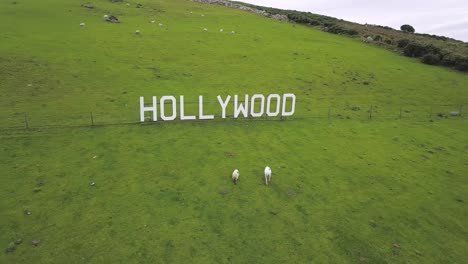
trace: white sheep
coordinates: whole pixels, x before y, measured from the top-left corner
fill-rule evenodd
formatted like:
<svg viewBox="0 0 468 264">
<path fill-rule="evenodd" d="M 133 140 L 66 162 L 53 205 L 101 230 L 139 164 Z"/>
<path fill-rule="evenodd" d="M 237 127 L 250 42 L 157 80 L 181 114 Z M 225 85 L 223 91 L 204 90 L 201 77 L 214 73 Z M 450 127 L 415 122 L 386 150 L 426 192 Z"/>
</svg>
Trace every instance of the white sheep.
<svg viewBox="0 0 468 264">
<path fill-rule="evenodd" d="M 164 25 L 161 23 L 159 23 L 159 26 L 162 27 Z"/>
<path fill-rule="evenodd" d="M 140 30 L 136 30 L 135 33 L 136 35 L 140 35 L 141 34 Z"/>
<path fill-rule="evenodd" d="M 235 31 L 231 31 L 231 34 L 235 34 Z"/>
<path fill-rule="evenodd" d="M 272 172 L 270 167 L 267 166 L 265 169 L 264 173 L 265 175 L 265 180 L 267 186 L 270 182 L 271 183 Z"/>
<path fill-rule="evenodd" d="M 103 19 L 107 20 L 109 17 L 106 13 L 103 17 Z"/>
<path fill-rule="evenodd" d="M 80 22 L 80 27 L 85 27 L 86 25 L 83 21 L 81 24 Z"/>
<path fill-rule="evenodd" d="M 222 29 L 218 30 L 222 33 L 224 30 Z"/>
<path fill-rule="evenodd" d="M 235 184 L 238 184 L 236 183 L 240 180 L 239 179 L 240 174 L 238 169 L 235 169 L 232 174 L 232 179 Z"/>
<path fill-rule="evenodd" d="M 126 6 L 130 6 L 130 3 L 126 3 Z"/>
<path fill-rule="evenodd" d="M 153 24 L 157 21 L 153 20 L 149 23 Z"/>
<path fill-rule="evenodd" d="M 374 41 L 374 40 L 371 36 L 367 36 L 369 37 L 363 39 L 364 42 L 369 43 Z"/>
<path fill-rule="evenodd" d="M 209 30 L 206 28 L 204 28 L 203 31 L 205 31 L 205 32 Z"/>
</svg>

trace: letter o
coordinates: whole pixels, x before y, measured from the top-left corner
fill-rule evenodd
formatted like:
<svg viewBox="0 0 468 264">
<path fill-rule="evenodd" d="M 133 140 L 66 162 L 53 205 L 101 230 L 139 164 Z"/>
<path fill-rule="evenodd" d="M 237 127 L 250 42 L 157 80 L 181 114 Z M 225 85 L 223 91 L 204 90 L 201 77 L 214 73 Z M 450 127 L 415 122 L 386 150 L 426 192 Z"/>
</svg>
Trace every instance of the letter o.
<svg viewBox="0 0 468 264">
<path fill-rule="evenodd" d="M 260 117 L 264 114 L 265 98 L 262 94 L 256 94 L 251 97 L 251 116 L 254 117 Z M 260 112 L 256 113 L 255 112 L 255 100 L 257 99 L 261 99 L 261 103 Z"/>
<path fill-rule="evenodd" d="M 160 115 L 162 120 L 166 121 L 170 121 L 175 120 L 175 119 L 177 115 L 176 98 L 173 96 L 162 96 L 160 99 Z M 165 101 L 172 101 L 172 115 L 170 116 L 166 116 L 165 113 Z"/>
<path fill-rule="evenodd" d="M 278 116 L 278 115 L 280 112 L 281 99 L 280 95 L 276 94 L 272 94 L 268 96 L 267 101 L 267 114 L 269 117 L 273 117 Z M 276 100 L 276 108 L 274 112 L 271 112 L 271 102 L 274 97 Z"/>
</svg>

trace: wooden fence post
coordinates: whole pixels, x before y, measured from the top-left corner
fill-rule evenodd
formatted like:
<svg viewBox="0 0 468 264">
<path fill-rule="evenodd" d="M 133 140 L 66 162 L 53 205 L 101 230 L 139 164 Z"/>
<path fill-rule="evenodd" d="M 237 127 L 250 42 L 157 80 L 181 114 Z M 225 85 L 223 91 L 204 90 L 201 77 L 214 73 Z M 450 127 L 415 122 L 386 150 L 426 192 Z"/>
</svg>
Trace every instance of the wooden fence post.
<svg viewBox="0 0 468 264">
<path fill-rule="evenodd" d="M 94 121 L 93 114 L 94 113 L 90 112 L 91 126 L 94 126 Z"/>
<path fill-rule="evenodd" d="M 27 130 L 28 128 L 29 130 L 29 126 L 27 113 L 24 113 L 25 126 Z"/>
</svg>

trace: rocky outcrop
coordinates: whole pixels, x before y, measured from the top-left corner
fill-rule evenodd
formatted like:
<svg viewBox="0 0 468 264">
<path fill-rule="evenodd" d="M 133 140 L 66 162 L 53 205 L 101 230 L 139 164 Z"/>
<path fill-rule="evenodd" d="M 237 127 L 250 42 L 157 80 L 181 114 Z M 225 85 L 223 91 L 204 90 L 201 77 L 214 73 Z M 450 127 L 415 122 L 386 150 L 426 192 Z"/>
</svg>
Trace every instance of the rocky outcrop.
<svg viewBox="0 0 468 264">
<path fill-rule="evenodd" d="M 281 21 L 289 22 L 289 20 L 288 16 L 279 14 L 276 14 L 269 16 L 273 19 Z"/>
<path fill-rule="evenodd" d="M 281 21 L 285 21 L 288 22 L 289 20 L 287 16 L 285 15 L 275 14 L 271 14 L 265 11 L 257 9 L 247 6 L 241 4 L 235 3 L 225 0 L 194 0 L 195 2 L 199 2 L 201 3 L 219 5 L 242 10 L 249 12 L 254 13 L 277 20 Z"/>
</svg>

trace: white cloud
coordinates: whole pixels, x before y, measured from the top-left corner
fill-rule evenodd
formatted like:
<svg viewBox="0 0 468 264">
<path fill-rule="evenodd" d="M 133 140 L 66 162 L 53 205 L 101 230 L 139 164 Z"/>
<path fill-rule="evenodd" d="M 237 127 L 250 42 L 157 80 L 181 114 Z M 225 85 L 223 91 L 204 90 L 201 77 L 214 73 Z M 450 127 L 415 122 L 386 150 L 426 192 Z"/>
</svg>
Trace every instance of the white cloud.
<svg viewBox="0 0 468 264">
<path fill-rule="evenodd" d="M 375 24 L 398 28 L 403 24 L 410 24 L 415 27 L 416 31 L 420 33 L 427 33 L 441 35 L 459 39 L 464 41 L 468 41 L 468 7 L 468 1 L 464 0 L 450 0 L 440 1 L 430 0 L 426 1 L 420 0 L 397 0 L 389 1 L 355 0 L 351 1 L 347 0 L 244 0 L 244 2 L 265 6 L 305 11 L 339 18 L 355 22 Z"/>
</svg>

